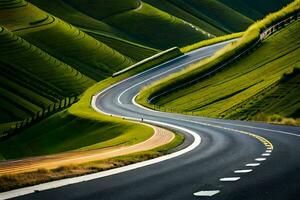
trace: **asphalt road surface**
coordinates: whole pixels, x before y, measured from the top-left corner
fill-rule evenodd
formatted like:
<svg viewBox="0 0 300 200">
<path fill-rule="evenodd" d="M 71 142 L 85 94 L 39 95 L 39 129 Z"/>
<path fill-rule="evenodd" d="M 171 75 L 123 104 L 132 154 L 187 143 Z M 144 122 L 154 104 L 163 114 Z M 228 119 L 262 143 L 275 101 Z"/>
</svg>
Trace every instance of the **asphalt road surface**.
<svg viewBox="0 0 300 200">
<path fill-rule="evenodd" d="M 262 123 L 213 119 L 158 112 L 145 109 L 135 104 L 133 99 L 142 87 L 150 83 L 185 67 L 189 64 L 205 57 L 209 56 L 224 45 L 223 43 L 201 49 L 130 78 L 101 93 L 96 99 L 95 105 L 102 111 L 109 114 L 155 121 L 165 123 L 167 127 L 178 126 L 194 132 L 201 137 L 201 143 L 191 151 L 168 160 L 122 173 L 93 180 L 26 195 L 15 199 L 46 200 L 62 199 L 67 200 L 149 200 L 188 200 L 192 199 L 223 200 L 300 200 L 300 127 L 273 125 Z M 182 147 L 187 147 L 194 142 L 195 137 L 189 133 L 185 133 L 186 139 Z"/>
</svg>

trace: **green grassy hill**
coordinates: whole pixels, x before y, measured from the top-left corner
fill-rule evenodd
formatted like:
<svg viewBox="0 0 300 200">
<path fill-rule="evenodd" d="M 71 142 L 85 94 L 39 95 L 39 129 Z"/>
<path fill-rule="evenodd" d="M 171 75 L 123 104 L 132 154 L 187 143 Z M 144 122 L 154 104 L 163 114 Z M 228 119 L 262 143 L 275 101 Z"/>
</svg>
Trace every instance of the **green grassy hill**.
<svg viewBox="0 0 300 200">
<path fill-rule="evenodd" d="M 269 116 L 276 114 L 285 117 L 290 117 L 299 118 L 300 99 L 299 95 L 300 89 L 299 85 L 300 75 L 299 71 L 300 63 L 298 56 L 300 52 L 300 35 L 298 34 L 300 30 L 300 22 L 298 20 L 287 27 L 277 32 L 265 40 L 262 45 L 256 51 L 232 64 L 211 77 L 185 89 L 182 89 L 169 95 L 165 95 L 156 102 L 156 105 L 163 106 L 181 112 L 192 112 L 197 115 L 213 117 L 218 117 L 240 119 L 257 119 L 263 116 Z"/>
<path fill-rule="evenodd" d="M 133 61 L 120 53 L 88 35 L 71 25 L 66 23 L 59 19 L 51 16 L 41 10 L 30 4 L 27 5 L 20 8 L 7 9 L 3 11 L 8 15 L 15 16 L 15 19 L 4 16 L 0 18 L 0 22 L 2 25 L 36 46 L 37 46 L 62 61 L 72 66 L 84 74 L 96 80 L 100 80 L 110 75 L 114 72 L 129 66 L 129 65 L 133 64 Z M 20 16 L 23 18 L 20 20 Z"/>
<path fill-rule="evenodd" d="M 92 4 L 83 0 L 81 1 L 66 1 L 71 5 L 85 13 L 114 27 L 129 35 L 130 35 L 137 39 L 142 44 L 156 48 L 165 49 L 174 46 L 180 46 L 188 44 L 198 40 L 208 39 L 207 34 L 198 27 L 198 30 L 186 22 L 174 16 L 160 10 L 142 1 L 131 0 L 124 1 L 116 0 L 103 3 L 103 0 L 94 1 Z M 106 10 L 110 10 L 108 14 Z"/>
<path fill-rule="evenodd" d="M 6 9 L 18 7 L 25 6 L 27 3 L 23 0 L 3 0 L 1 1 L 0 2 L 0 8 L 1 10 Z"/>
<path fill-rule="evenodd" d="M 1 94 L 0 116 L 4 118 L 0 122 L 7 122 L 7 120 L 17 120 L 26 118 L 47 107 L 58 100 L 68 96 L 73 96 L 82 92 L 94 83 L 93 80 L 83 75 L 79 72 L 68 65 L 60 61 L 33 45 L 4 28 L 1 28 L 0 33 L 0 70 L 0 77 L 1 81 L 0 86 Z"/>
<path fill-rule="evenodd" d="M 93 37 L 98 40 L 104 43 L 110 47 L 127 56 L 134 60 L 139 61 L 146 58 L 151 56 L 158 52 L 158 50 L 146 46 L 131 36 L 103 22 L 87 15 L 74 8 L 70 5 L 60 0 L 47 1 L 39 0 L 30 0 L 30 2 L 57 17 L 77 27 Z"/>
<path fill-rule="evenodd" d="M 162 50 L 176 46 L 182 47 L 212 37 L 242 30 L 258 19 L 292 1 L 290 0 L 267 0 L 263 3 L 259 0 L 205 0 L 201 1 L 189 0 L 109 0 L 53 0 L 49 1 L 41 0 L 0 0 L 0 131 L 23 119 L 30 117 L 63 98 L 80 94 L 97 81 L 104 80 L 115 72 L 123 69 Z M 120 141 L 124 142 L 125 135 L 134 140 L 134 134 L 140 131 L 141 127 L 104 118 L 82 114 L 80 109 L 77 113 L 61 112 L 37 124 L 20 135 L 13 137 L 0 145 L 0 157 L 9 158 L 53 153 L 81 148 L 87 146 L 115 145 Z M 203 111 L 199 108 L 183 107 L 184 110 L 195 109 L 199 114 Z M 229 106 L 226 116 L 235 116 L 235 112 L 229 112 Z M 141 138 L 149 137 L 150 130 Z M 75 126 L 83 129 L 74 131 Z M 18 152 L 24 152 L 19 154 L 10 151 Z M 263 100 L 256 98 L 257 102 Z M 109 132 L 111 136 L 104 135 Z M 122 135 L 121 140 L 117 138 Z M 295 115 L 291 113 L 285 115 Z M 24 141 L 24 145 L 19 144 Z"/>
<path fill-rule="evenodd" d="M 63 1 L 67 2 L 72 5 L 79 10 L 81 10 L 91 16 L 98 19 L 102 19 L 117 14 L 131 10 L 136 9 L 140 6 L 141 2 L 140 0 L 109 0 L 111 1 L 103 0 L 95 0 L 91 2 L 92 1 L 84 0 L 65 0 Z"/>
<path fill-rule="evenodd" d="M 67 111 L 62 111 L 64 112 L 58 113 L 46 120 L 16 136 L 10 139 L 0 143 L 0 159 L 13 159 L 31 156 L 46 155 L 73 150 L 83 150 L 94 149 L 117 146 L 130 145 L 138 143 L 150 137 L 153 132 L 150 127 L 129 123 L 123 120 L 118 120 L 106 117 L 102 118 L 98 120 L 80 117 L 71 114 Z"/>
</svg>

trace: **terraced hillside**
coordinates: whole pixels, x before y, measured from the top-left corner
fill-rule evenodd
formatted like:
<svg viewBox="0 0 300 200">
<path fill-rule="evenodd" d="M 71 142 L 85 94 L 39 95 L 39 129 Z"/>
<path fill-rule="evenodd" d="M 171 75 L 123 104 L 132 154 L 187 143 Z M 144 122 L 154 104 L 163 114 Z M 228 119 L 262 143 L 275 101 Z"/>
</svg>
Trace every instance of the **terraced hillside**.
<svg viewBox="0 0 300 200">
<path fill-rule="evenodd" d="M 98 0 L 92 4 L 81 0 L 75 1 L 66 1 L 71 5 L 85 13 L 114 27 L 132 36 L 142 43 L 155 48 L 165 49 L 169 47 L 178 45 L 180 46 L 199 40 L 207 39 L 208 35 L 203 31 L 200 28 L 196 29 L 186 22 L 178 18 L 160 10 L 144 2 L 136 0 L 128 0 L 124 1 L 116 0 L 112 1 Z M 92 6 L 97 5 L 99 6 Z"/>
<path fill-rule="evenodd" d="M 1 27 L 0 36 L 0 70 L 1 68 L 0 74 L 1 84 L 0 82 L 1 97 L 0 114 L 1 118 L 0 122 L 7 122 L 26 118 L 47 107 L 58 100 L 68 96 L 78 95 L 94 83 L 93 80 L 83 75 L 79 72 L 68 65 L 60 61 L 6 29 Z"/>
<path fill-rule="evenodd" d="M 103 79 L 109 76 L 114 72 L 129 66 L 134 63 L 133 60 L 125 56 L 101 42 L 88 35 L 71 25 L 41 10 L 35 6 L 24 1 L 6 1 L 0 1 L 0 15 L 1 33 L 0 37 L 1 49 L 0 57 L 1 99 L 1 109 L 0 129 L 9 127 L 12 123 L 29 117 L 46 108 L 56 102 L 66 97 L 75 96 L 80 94 L 93 84 L 97 80 Z"/>
<path fill-rule="evenodd" d="M 91 17 L 83 13 L 64 2 L 60 0 L 47 1 L 39 0 L 30 0 L 30 2 L 57 17 L 79 28 L 98 40 L 102 42 L 126 56 L 134 60 L 139 61 L 146 58 L 151 56 L 158 52 L 158 50 L 146 46 L 139 42 L 131 36 L 101 21 Z"/>
<path fill-rule="evenodd" d="M 108 76 L 114 72 L 129 66 L 134 63 L 130 59 L 104 44 L 81 31 L 71 25 L 66 23 L 59 19 L 51 16 L 41 10 L 30 4 L 27 5 L 20 8 L 8 9 L 2 11 L 3 17 L 0 18 L 0 23 L 5 27 L 14 32 L 29 42 L 37 46 L 64 62 L 72 66 L 84 74 L 96 80 L 100 80 Z M 13 17 L 6 17 L 8 16 L 15 16 Z"/>
<path fill-rule="evenodd" d="M 219 35 L 243 30 L 253 22 L 270 12 L 280 8 L 292 0 L 280 0 L 276 1 L 266 0 L 269 4 L 264 4 L 259 0 L 207 0 L 203 1 L 185 0 L 168 0 L 164 1 L 154 0 L 94 0 L 93 2 L 85 0 L 54 0 L 50 1 L 40 0 L 0 0 L 0 101 L 0 131 L 23 119 L 27 118 L 48 107 L 54 103 L 66 97 L 77 96 L 93 84 L 110 76 L 115 72 L 125 68 L 162 50 L 175 46 L 180 47 Z M 78 122 L 82 122 L 83 119 L 79 117 Z M 87 125 L 95 121 L 87 121 Z M 39 134 L 33 131 L 36 137 Z"/>
<path fill-rule="evenodd" d="M 160 106 L 165 106 L 181 112 L 192 112 L 197 115 L 215 117 L 219 117 L 245 119 L 250 119 L 277 114 L 284 117 L 290 117 L 299 118 L 300 101 L 299 96 L 300 89 L 299 84 L 299 75 L 300 60 L 298 56 L 300 52 L 300 22 L 298 20 L 287 27 L 277 32 L 264 41 L 262 45 L 255 52 L 227 67 L 215 75 L 192 86 L 178 91 L 166 96 L 161 97 L 156 104 Z"/>
<path fill-rule="evenodd" d="M 196 0 L 168 0 L 173 3 L 179 7 L 190 12 L 190 13 L 222 31 L 226 33 L 231 32 L 237 32 L 245 29 L 252 23 L 258 19 L 263 18 L 268 12 L 278 10 L 285 5 L 286 5 L 292 1 L 284 0 L 274 1 L 270 0 L 266 1 L 254 0 L 246 0 L 248 1 L 240 0 L 204 0 L 200 1 Z"/>
</svg>

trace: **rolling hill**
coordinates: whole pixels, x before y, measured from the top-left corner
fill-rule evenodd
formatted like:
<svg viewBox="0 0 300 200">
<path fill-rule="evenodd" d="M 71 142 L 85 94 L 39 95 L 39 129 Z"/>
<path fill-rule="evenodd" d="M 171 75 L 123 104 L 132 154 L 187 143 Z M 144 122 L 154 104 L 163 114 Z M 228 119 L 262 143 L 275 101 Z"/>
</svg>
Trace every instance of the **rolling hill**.
<svg viewBox="0 0 300 200">
<path fill-rule="evenodd" d="M 267 38 L 258 49 L 249 55 L 235 62 L 209 78 L 207 78 L 191 86 L 161 97 L 157 100 L 156 105 L 171 108 L 180 112 L 192 112 L 196 115 L 237 119 L 260 119 L 264 117 L 271 117 L 274 115 L 285 117 L 299 118 L 300 101 L 299 96 L 300 89 L 299 85 L 300 75 L 299 71 L 300 61 L 298 57 L 300 50 L 299 36 L 300 24 L 298 20 Z"/>
<path fill-rule="evenodd" d="M 259 0 L 206 0 L 202 1 L 188 0 L 167 0 L 163 1 L 155 0 L 94 0 L 93 2 L 85 0 L 53 0 L 49 1 L 41 0 L 0 0 L 0 122 L 0 132 L 19 121 L 32 116 L 66 97 L 77 96 L 98 81 L 104 80 L 115 72 L 121 70 L 161 51 L 175 46 L 182 47 L 206 39 L 233 32 L 245 30 L 247 26 L 271 12 L 279 9 L 292 0 L 265 1 L 268 3 L 263 3 Z M 66 129 L 59 124 L 56 132 L 63 133 L 64 131 L 71 132 L 71 124 L 67 120 L 79 122 L 85 127 L 95 123 L 95 120 L 86 120 L 86 116 L 81 116 L 68 113 L 68 115 L 58 114 L 52 121 L 58 122 L 60 118 L 67 124 Z M 45 135 L 45 141 L 53 136 L 54 130 L 33 129 L 26 133 L 34 135 L 28 140 L 29 144 L 38 137 L 41 130 Z M 89 134 L 96 133 L 100 126 L 93 126 Z M 106 122 L 105 126 L 114 127 L 116 123 Z M 17 144 L 23 138 L 15 140 Z M 48 149 L 40 150 L 46 153 Z"/>
<path fill-rule="evenodd" d="M 60 61 L 6 29 L 1 27 L 0 34 L 0 66 L 1 70 L 0 74 L 1 84 L 1 97 L 0 114 L 2 122 L 8 122 L 12 120 L 19 120 L 30 116 L 47 107 L 58 100 L 68 96 L 79 94 L 85 90 L 95 82 L 93 80 L 83 75 L 79 72 L 68 65 Z"/>
</svg>

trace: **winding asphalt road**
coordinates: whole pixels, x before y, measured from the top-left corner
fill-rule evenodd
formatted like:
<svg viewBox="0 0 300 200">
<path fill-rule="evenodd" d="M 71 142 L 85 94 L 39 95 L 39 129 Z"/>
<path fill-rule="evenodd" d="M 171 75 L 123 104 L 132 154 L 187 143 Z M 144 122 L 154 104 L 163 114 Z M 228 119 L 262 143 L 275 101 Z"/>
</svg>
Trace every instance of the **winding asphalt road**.
<svg viewBox="0 0 300 200">
<path fill-rule="evenodd" d="M 261 123 L 204 118 L 152 111 L 135 104 L 134 98 L 141 88 L 150 83 L 185 67 L 191 63 L 209 56 L 226 44 L 223 43 L 203 48 L 154 68 L 119 83 L 101 93 L 94 98 L 94 105 L 98 110 L 109 114 L 140 119 L 154 123 L 162 122 L 164 126 L 185 132 L 186 140 L 180 149 L 190 149 L 181 154 L 174 153 L 174 158 L 125 172 L 88 181 L 22 196 L 15 199 L 45 200 L 62 199 L 67 200 L 72 199 L 97 200 L 181 200 L 198 199 L 239 200 L 300 200 L 300 128 L 296 127 L 273 125 Z"/>
</svg>

